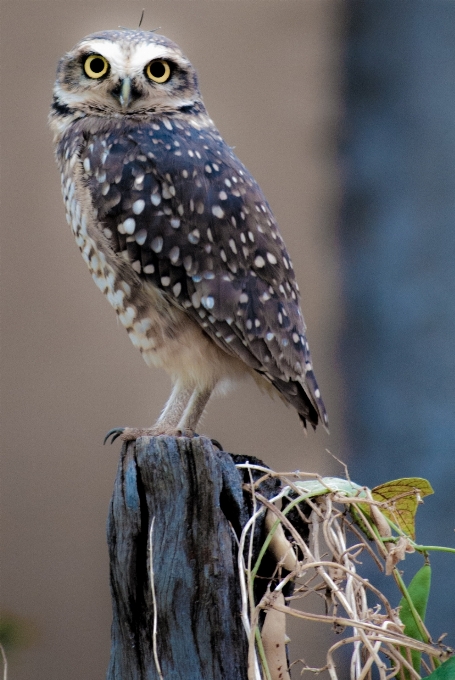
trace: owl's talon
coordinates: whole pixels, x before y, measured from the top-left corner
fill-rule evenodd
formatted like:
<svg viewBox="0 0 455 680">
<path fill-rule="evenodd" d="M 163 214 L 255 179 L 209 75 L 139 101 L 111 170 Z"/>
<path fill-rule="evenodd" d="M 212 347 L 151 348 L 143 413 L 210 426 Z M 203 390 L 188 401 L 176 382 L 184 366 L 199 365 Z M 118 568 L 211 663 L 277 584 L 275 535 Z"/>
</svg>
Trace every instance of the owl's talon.
<svg viewBox="0 0 455 680">
<path fill-rule="evenodd" d="M 118 428 L 113 428 L 106 433 L 103 443 L 105 445 L 109 438 L 112 437 L 110 444 L 114 444 L 113 443 L 118 437 L 122 435 L 126 428 L 122 427 L 116 427 Z"/>
<path fill-rule="evenodd" d="M 225 451 L 224 450 L 222 446 L 218 441 L 218 440 L 212 438 L 210 441 L 211 441 L 211 443 L 221 451 Z"/>
</svg>

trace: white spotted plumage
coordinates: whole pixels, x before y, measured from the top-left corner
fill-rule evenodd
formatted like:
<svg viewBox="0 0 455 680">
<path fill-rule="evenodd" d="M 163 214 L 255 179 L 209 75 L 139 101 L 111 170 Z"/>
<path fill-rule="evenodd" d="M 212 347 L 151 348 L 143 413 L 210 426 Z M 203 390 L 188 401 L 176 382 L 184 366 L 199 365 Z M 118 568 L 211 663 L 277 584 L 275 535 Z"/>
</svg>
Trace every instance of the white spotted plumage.
<svg viewBox="0 0 455 680">
<path fill-rule="evenodd" d="M 175 386 L 161 417 L 152 429 L 126 431 L 123 438 L 133 438 L 141 433 L 167 433 L 194 429 L 215 386 L 250 372 L 260 384 L 274 385 L 284 400 L 295 407 L 303 423 L 327 425 L 327 417 L 312 368 L 299 301 L 299 294 L 291 263 L 274 218 L 259 186 L 225 143 L 205 110 L 198 88 L 196 72 L 178 47 L 166 38 L 149 32 L 121 30 L 94 34 L 81 41 L 59 64 L 50 117 L 68 220 L 97 286 L 103 291 L 148 364 L 162 366 L 171 374 Z M 87 75 L 83 65 L 90 54 L 108 65 L 100 78 Z M 155 82 L 146 74 L 157 60 L 170 66 L 166 81 Z"/>
</svg>

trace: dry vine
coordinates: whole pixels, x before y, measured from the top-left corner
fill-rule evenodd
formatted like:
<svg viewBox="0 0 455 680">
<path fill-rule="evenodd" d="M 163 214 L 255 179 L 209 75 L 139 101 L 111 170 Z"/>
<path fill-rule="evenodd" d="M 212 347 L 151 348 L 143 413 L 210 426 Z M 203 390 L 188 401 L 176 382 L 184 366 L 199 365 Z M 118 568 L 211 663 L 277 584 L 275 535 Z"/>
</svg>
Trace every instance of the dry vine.
<svg viewBox="0 0 455 680">
<path fill-rule="evenodd" d="M 287 668 L 275 667 L 265 653 L 258 627 L 260 610 L 272 611 L 301 619 L 327 624 L 339 632 L 346 631 L 346 635 L 327 650 L 325 667 L 312 669 L 302 661 L 302 671 L 327 672 L 331 680 L 340 680 L 336 657 L 341 648 L 350 648 L 350 680 L 390 679 L 396 677 L 402 680 L 421 680 L 411 661 L 411 650 L 422 652 L 422 663 L 429 673 L 450 654 L 451 650 L 438 643 L 422 642 L 407 636 L 397 610 L 392 607 L 385 596 L 359 573 L 363 557 L 369 556 L 381 571 L 400 579 L 396 565 L 413 546 L 404 538 L 387 541 L 388 526 L 381 511 L 383 504 L 374 500 L 369 490 L 363 487 L 361 497 L 333 489 L 329 479 L 303 473 L 274 473 L 264 467 L 241 465 L 264 473 L 260 480 L 247 486 L 254 495 L 254 513 L 241 535 L 239 550 L 239 568 L 243 601 L 242 617 L 250 644 L 248 680 L 272 680 L 289 678 Z M 268 514 L 266 524 L 270 532 L 262 552 L 267 548 L 273 551 L 278 561 L 273 589 L 269 589 L 259 603 L 255 604 L 253 596 L 253 582 L 259 565 L 253 565 L 249 547 L 255 524 L 263 512 Z M 301 508 L 304 503 L 312 509 L 308 514 L 299 513 L 309 524 L 310 540 L 306 543 L 286 516 L 291 506 Z M 259 483 L 269 476 L 280 477 L 284 486 L 276 497 L 268 500 L 258 492 Z M 305 599 L 312 592 L 326 598 L 327 614 L 317 614 L 305 610 Z M 310 495 L 304 484 L 317 479 L 324 493 Z M 294 593 L 284 601 L 281 590 L 290 580 L 295 583 Z M 367 592 L 372 593 L 377 604 L 373 609 L 367 605 Z M 289 504 L 281 510 L 281 500 L 286 496 Z"/>
</svg>

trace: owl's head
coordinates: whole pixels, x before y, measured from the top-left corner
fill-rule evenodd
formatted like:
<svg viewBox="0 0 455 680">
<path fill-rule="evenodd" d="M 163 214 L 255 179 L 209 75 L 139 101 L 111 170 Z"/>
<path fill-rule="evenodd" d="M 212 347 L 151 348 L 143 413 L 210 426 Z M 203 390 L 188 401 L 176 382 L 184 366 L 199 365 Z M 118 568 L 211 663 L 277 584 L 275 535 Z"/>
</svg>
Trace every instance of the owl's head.
<svg viewBox="0 0 455 680">
<path fill-rule="evenodd" d="M 201 102 L 195 70 L 176 44 L 164 37 L 151 32 L 125 29 L 106 31 L 89 35 L 82 40 L 68 53 L 59 62 L 54 90 L 56 104 L 86 113 L 115 116 L 177 111 Z"/>
</svg>

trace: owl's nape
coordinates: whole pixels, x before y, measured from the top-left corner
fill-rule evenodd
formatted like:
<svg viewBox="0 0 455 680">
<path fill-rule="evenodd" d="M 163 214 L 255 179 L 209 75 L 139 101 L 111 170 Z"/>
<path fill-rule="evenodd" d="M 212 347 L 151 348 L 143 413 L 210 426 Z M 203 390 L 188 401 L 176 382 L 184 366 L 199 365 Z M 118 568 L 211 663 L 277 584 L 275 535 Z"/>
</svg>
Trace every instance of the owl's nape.
<svg viewBox="0 0 455 680">
<path fill-rule="evenodd" d="M 94 281 L 107 297 L 147 364 L 164 368 L 172 377 L 174 388 L 154 428 L 124 431 L 125 439 L 147 434 L 192 434 L 216 385 L 225 387 L 250 373 L 261 386 L 275 390 L 296 409 L 302 422 L 316 426 L 320 420 L 327 427 L 327 416 L 314 375 L 292 264 L 271 211 L 257 183 L 225 143 L 206 112 L 198 89 L 196 72 L 176 44 L 162 36 L 142 31 L 118 30 L 94 34 L 81 41 L 59 64 L 50 117 L 68 220 Z"/>
</svg>

